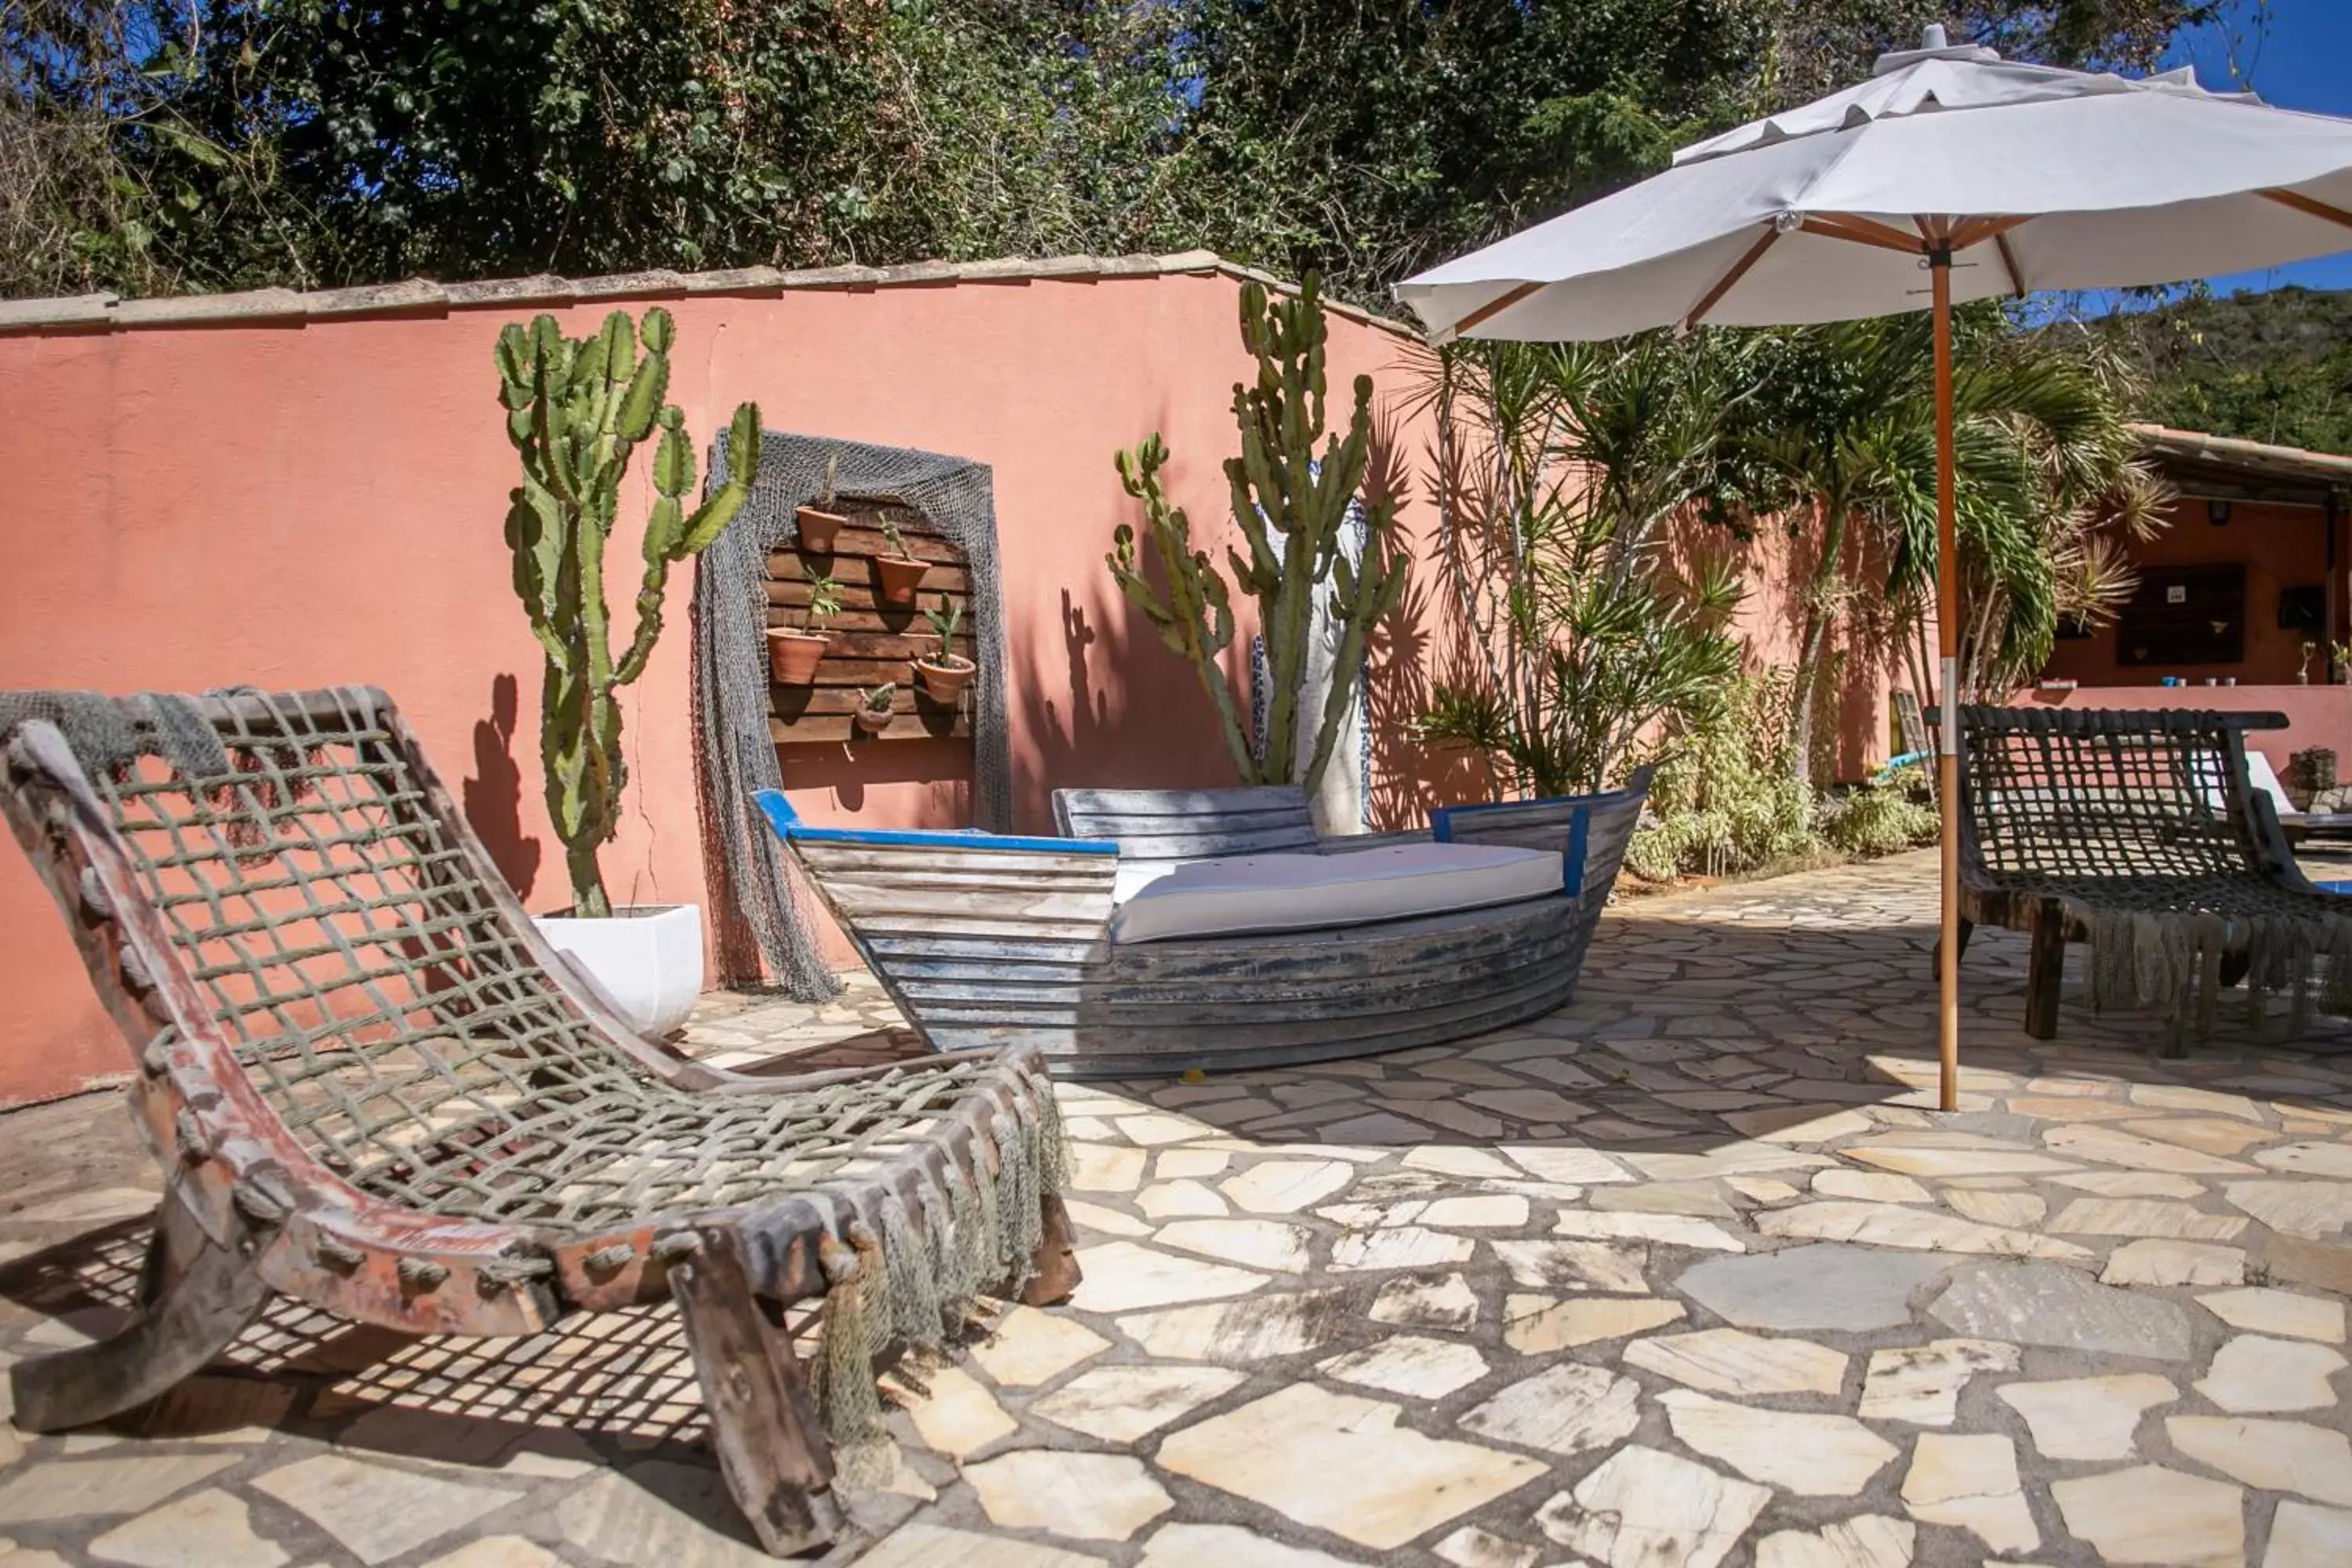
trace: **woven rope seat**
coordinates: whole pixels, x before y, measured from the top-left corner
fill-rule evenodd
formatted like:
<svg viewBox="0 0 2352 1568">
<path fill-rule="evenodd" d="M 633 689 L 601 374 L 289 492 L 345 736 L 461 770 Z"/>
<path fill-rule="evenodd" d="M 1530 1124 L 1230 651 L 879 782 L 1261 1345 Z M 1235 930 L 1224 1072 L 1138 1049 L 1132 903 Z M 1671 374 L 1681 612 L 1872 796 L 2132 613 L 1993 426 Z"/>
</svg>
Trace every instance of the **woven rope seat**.
<svg viewBox="0 0 2352 1568">
<path fill-rule="evenodd" d="M 883 1068 L 758 1078 L 710 1069 L 631 1034 L 545 945 L 381 691 L 342 689 L 185 698 L 0 692 L 1 805 L 71 926 L 99 991 L 138 1055 L 133 1107 L 167 1173 L 141 1317 L 117 1339 L 14 1368 L 18 1424 L 43 1430 L 100 1419 L 161 1394 L 212 1359 L 278 1292 L 348 1317 L 415 1333 L 524 1334 L 572 1311 L 674 1298 L 681 1308 L 723 1468 L 763 1544 L 782 1553 L 826 1541 L 839 1525 L 825 1429 L 856 1458 L 879 1439 L 872 1356 L 894 1342 L 941 1346 L 977 1292 L 1006 1289 L 1039 1303 L 1065 1295 L 1076 1279 L 1060 1203 L 1060 1128 L 1041 1060 L 1030 1047 L 940 1054 Z M 823 1358 L 814 1393 L 795 1354 L 783 1309 L 819 1300 Z"/>
<path fill-rule="evenodd" d="M 2134 1005 L 2159 1011 L 2171 1023 L 2170 1047 L 2210 1031 L 2218 991 L 2246 980 L 2252 1017 L 2259 1022 L 2270 993 L 2291 996 L 2291 1027 L 2304 1027 L 2314 1006 L 2338 1013 L 2352 1007 L 2352 900 L 2315 889 L 2297 868 L 2267 797 L 2249 783 L 2244 732 L 2285 726 L 2280 714 L 1966 707 L 1962 708 L 1962 943 L 1976 922 L 2000 924 L 2033 934 L 2026 1027 L 2039 1038 L 2054 1038 L 2065 943 L 2089 943 L 2089 998 L 2095 1006 Z"/>
</svg>

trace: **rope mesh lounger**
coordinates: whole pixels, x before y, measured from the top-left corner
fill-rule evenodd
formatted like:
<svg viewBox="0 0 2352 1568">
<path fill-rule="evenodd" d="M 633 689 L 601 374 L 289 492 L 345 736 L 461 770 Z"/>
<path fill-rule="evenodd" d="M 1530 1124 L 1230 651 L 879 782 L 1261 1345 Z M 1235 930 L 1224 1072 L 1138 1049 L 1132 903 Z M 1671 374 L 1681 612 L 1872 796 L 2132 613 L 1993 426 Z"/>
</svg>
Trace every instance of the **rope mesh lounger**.
<svg viewBox="0 0 2352 1568">
<path fill-rule="evenodd" d="M 2267 995 L 2283 991 L 2292 998 L 2290 1028 L 2305 1028 L 2314 1006 L 2336 1014 L 2352 1011 L 2352 900 L 2316 889 L 2299 872 L 2266 797 L 2249 785 L 2243 732 L 2285 726 L 2276 714 L 1963 707 L 1962 942 L 1973 922 L 1996 923 L 2034 933 L 2026 1026 L 2038 1037 L 2053 1038 L 2064 943 L 2086 941 L 2093 1005 L 2149 1007 L 2170 1021 L 2172 1047 L 2210 1033 L 2220 990 L 2245 979 L 2252 1020 L 2261 1022 Z"/>
<path fill-rule="evenodd" d="M 0 693 L 8 818 L 74 927 L 98 988 L 142 1059 L 134 1097 L 169 1175 L 144 1317 L 118 1341 L 16 1368 L 18 1420 L 42 1429 L 98 1419 L 164 1390 L 226 1346 L 276 1289 L 347 1316 L 418 1332 L 527 1332 L 564 1311 L 677 1295 L 730 1484 L 771 1550 L 794 1551 L 831 1533 L 830 1461 L 780 1316 L 785 1303 L 824 1298 L 824 1405 L 836 1441 L 861 1447 L 877 1434 L 870 1356 L 887 1341 L 942 1343 L 974 1293 L 1011 1281 L 1042 1301 L 1075 1282 L 1058 1198 L 1062 1143 L 1052 1096 L 1034 1049 L 976 1050 L 873 1069 L 754 1079 L 671 1058 L 570 984 L 379 691 L 111 699 L 85 693 Z M 734 1374 L 747 1355 L 766 1364 L 744 1387 Z M 202 1279 L 205 1311 L 178 1300 Z"/>
</svg>

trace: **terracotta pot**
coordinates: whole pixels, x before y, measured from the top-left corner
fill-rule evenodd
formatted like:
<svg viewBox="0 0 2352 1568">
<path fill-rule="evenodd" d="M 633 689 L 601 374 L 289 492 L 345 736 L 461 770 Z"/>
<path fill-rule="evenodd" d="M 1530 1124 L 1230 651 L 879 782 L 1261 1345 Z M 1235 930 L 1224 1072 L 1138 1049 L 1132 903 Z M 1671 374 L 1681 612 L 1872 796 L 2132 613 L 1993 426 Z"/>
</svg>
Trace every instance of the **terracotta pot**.
<svg viewBox="0 0 2352 1568">
<path fill-rule="evenodd" d="M 854 727 L 862 734 L 877 735 L 887 730 L 896 715 L 888 710 L 878 712 L 861 707 L 853 715 Z"/>
<path fill-rule="evenodd" d="M 810 506 L 802 506 L 796 510 L 797 548 L 814 553 L 832 553 L 838 532 L 847 521 L 844 516 Z"/>
<path fill-rule="evenodd" d="M 877 598 L 883 604 L 897 606 L 912 606 L 919 585 L 929 564 L 918 560 L 896 557 L 876 557 L 873 562 L 877 585 Z"/>
<path fill-rule="evenodd" d="M 955 705 L 976 674 L 976 666 L 969 659 L 951 655 L 947 662 L 940 662 L 929 659 L 918 659 L 915 663 L 915 671 L 926 694 L 938 702 L 950 706 Z"/>
<path fill-rule="evenodd" d="M 789 686 L 803 686 L 810 684 L 833 639 L 824 635 L 779 628 L 768 632 L 772 679 L 775 683 Z"/>
</svg>

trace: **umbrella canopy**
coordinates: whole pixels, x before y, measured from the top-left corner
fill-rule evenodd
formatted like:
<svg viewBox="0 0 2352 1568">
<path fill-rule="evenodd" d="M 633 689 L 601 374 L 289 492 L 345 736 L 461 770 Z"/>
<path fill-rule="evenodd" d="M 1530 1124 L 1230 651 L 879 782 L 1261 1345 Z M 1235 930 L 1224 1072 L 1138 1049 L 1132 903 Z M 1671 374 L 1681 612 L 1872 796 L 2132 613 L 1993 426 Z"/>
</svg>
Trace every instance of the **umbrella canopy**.
<svg viewBox="0 0 2352 1568">
<path fill-rule="evenodd" d="M 1882 57 L 1870 81 L 1685 148 L 1668 172 L 1413 278 L 1396 289 L 1441 342 L 1460 335 L 1543 341 L 1593 340 L 1660 326 L 1800 324 L 1893 313 L 1928 306 L 1917 214 L 1983 221 L 1953 234 L 1955 301 L 2054 289 L 2154 284 L 2276 265 L 2352 247 L 2352 121 L 2274 109 L 2248 95 L 2207 93 L 2185 70 L 2138 79 L 2002 61 L 1990 48 L 1931 47 Z"/>
<path fill-rule="evenodd" d="M 1869 82 L 1683 149 L 1666 173 L 1405 281 L 1396 289 L 1442 342 L 1464 336 L 1533 341 L 1594 340 L 1664 326 L 1802 324 L 1933 309 L 1938 447 L 1938 630 L 1944 703 L 1938 790 L 1943 861 L 1938 952 L 1941 1105 L 1957 1109 L 1958 1071 L 1958 607 L 1950 313 L 1954 302 L 2052 289 L 2138 286 L 2270 266 L 2352 247 L 2352 121 L 2272 109 L 2248 94 L 2209 94 L 2185 70 L 2141 79 L 2005 62 L 1990 48 L 1949 46 L 1935 26 L 1920 49 L 1882 56 Z"/>
</svg>

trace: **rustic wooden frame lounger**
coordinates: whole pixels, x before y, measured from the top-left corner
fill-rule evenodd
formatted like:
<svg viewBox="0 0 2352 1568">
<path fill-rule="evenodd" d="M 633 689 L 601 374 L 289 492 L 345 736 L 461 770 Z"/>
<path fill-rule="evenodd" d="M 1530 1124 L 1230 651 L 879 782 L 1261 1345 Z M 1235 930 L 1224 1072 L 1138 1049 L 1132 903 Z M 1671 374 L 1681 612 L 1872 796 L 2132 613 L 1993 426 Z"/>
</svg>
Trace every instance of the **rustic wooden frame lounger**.
<svg viewBox="0 0 2352 1568">
<path fill-rule="evenodd" d="M 1370 1054 L 1460 1038 L 1539 1016 L 1570 1000 L 1587 946 L 1640 815 L 1650 772 L 1643 769 L 1626 788 L 1601 795 L 1438 810 L 1427 831 L 1320 838 L 1301 790 L 1279 786 L 1198 791 L 1056 791 L 1057 837 L 824 828 L 803 824 L 779 792 L 759 797 L 778 835 L 908 1020 L 937 1048 L 1034 1043 L 1061 1077 L 1099 1077 L 1276 1065 Z M 1332 853 L 1430 838 L 1547 847 L 1563 855 L 1561 890 L 1549 897 L 1333 930 L 1260 932 L 1120 944 L 1110 934 L 1119 865 L 1275 852 Z"/>
<path fill-rule="evenodd" d="M 1997 924 L 2031 935 L 2025 1028 L 2037 1039 L 2055 1037 L 2066 944 L 2090 942 L 2103 915 L 2219 916 L 2215 981 L 2227 987 L 2247 975 L 2253 932 L 2284 921 L 2316 926 L 2352 915 L 2352 900 L 2317 889 L 2300 871 L 2270 800 L 2250 784 L 2244 734 L 2286 726 L 2283 714 L 2170 710 L 2133 711 L 1964 706 L 1961 711 L 1961 947 L 1977 923 Z M 2167 1049 L 2183 1048 L 2188 1017 L 2176 1012 Z M 2282 974 L 2279 984 L 2301 990 L 2310 977 Z"/>
<path fill-rule="evenodd" d="M 136 1320 L 113 1339 L 13 1367 L 17 1424 L 44 1431 L 91 1422 L 159 1395 L 221 1352 L 278 1292 L 349 1319 L 416 1334 L 531 1334 L 568 1312 L 676 1300 L 727 1481 L 763 1545 L 782 1554 L 827 1541 L 840 1524 L 830 1451 L 784 1309 L 823 1299 L 824 1406 L 872 1411 L 871 1353 L 893 1338 L 939 1342 L 975 1289 L 1020 1288 L 1033 1303 L 1061 1298 L 1076 1279 L 1058 1185 L 1059 1126 L 1037 1052 L 1021 1047 L 937 1057 L 877 1069 L 753 1079 L 670 1058 L 574 986 L 517 903 L 381 691 L 348 689 L 116 701 L 83 694 L 0 694 L 0 804 L 72 930 L 99 993 L 137 1056 L 130 1097 L 166 1178 Z M 942 1278 L 906 1262 L 937 1247 Z"/>
</svg>

